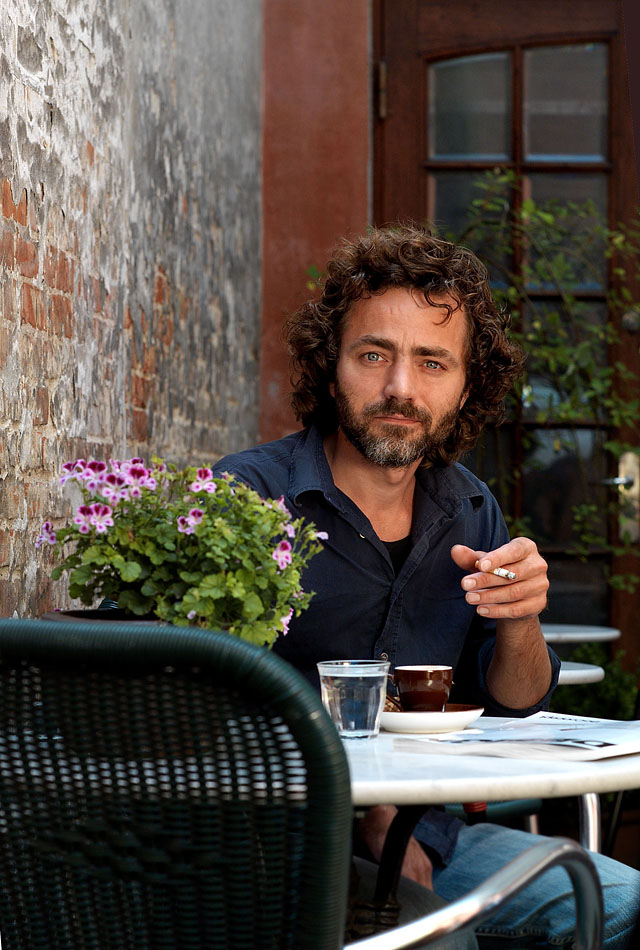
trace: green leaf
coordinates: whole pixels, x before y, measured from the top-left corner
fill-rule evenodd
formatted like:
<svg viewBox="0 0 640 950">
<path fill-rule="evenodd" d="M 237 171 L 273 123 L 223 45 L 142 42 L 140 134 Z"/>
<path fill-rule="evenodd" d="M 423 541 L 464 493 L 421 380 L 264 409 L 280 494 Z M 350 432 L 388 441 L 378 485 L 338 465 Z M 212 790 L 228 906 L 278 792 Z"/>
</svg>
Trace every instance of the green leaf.
<svg viewBox="0 0 640 950">
<path fill-rule="evenodd" d="M 125 583 L 130 583 L 136 580 L 140 575 L 142 571 L 140 564 L 133 561 L 125 561 L 119 572 L 122 579 Z"/>
<path fill-rule="evenodd" d="M 196 585 L 200 583 L 203 577 L 202 572 L 195 572 L 179 571 L 179 577 L 188 584 L 192 585 Z"/>
<path fill-rule="evenodd" d="M 90 564 L 83 564 L 71 571 L 70 578 L 70 584 L 79 585 L 85 585 L 89 583 L 93 577 L 94 573 L 93 569 Z"/>
<path fill-rule="evenodd" d="M 262 602 L 256 593 L 251 592 L 246 596 L 243 607 L 243 616 L 249 620 L 255 620 L 264 613 L 264 610 Z"/>
<path fill-rule="evenodd" d="M 133 613 L 137 616 L 142 616 L 150 612 L 153 606 L 153 600 L 149 597 L 144 597 L 135 590 L 127 589 L 119 593 L 118 601 L 119 607 Z"/>
</svg>

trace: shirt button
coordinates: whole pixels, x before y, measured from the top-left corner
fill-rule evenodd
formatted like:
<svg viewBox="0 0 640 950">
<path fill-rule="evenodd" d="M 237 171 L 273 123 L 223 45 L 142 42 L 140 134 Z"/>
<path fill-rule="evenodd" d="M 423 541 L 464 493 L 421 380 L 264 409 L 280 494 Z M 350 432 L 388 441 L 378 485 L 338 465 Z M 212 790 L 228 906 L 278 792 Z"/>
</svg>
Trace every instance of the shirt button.
<svg viewBox="0 0 640 950">
<path fill-rule="evenodd" d="M 385 660 L 385 661 L 389 659 L 389 657 L 388 653 L 384 652 L 383 651 L 380 655 L 380 659 Z"/>
</svg>

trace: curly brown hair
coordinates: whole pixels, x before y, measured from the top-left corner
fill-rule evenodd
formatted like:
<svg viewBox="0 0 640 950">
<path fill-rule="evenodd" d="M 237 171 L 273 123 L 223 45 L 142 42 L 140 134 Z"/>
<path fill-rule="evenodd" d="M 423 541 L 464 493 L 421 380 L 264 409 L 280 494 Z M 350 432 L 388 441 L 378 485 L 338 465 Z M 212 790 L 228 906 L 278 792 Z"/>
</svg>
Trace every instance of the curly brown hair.
<svg viewBox="0 0 640 950">
<path fill-rule="evenodd" d="M 355 241 L 343 240 L 327 264 L 319 298 L 308 301 L 290 317 L 285 326 L 285 335 L 290 351 L 293 385 L 292 404 L 297 417 L 305 427 L 315 423 L 325 435 L 335 431 L 338 425 L 334 401 L 328 386 L 334 381 L 343 327 L 354 301 L 400 286 L 419 291 L 429 305 L 444 308 L 443 323 L 451 318 L 452 308 L 436 298 L 446 295 L 455 300 L 468 317 L 469 337 L 466 376 L 468 395 L 450 435 L 438 451 L 438 460 L 448 465 L 474 445 L 483 427 L 489 420 L 500 421 L 504 415 L 504 398 L 525 366 L 522 349 L 508 337 L 509 315 L 498 310 L 491 294 L 488 273 L 483 263 L 469 249 L 438 238 L 426 229 L 413 225 L 393 225 L 373 229 Z"/>
</svg>

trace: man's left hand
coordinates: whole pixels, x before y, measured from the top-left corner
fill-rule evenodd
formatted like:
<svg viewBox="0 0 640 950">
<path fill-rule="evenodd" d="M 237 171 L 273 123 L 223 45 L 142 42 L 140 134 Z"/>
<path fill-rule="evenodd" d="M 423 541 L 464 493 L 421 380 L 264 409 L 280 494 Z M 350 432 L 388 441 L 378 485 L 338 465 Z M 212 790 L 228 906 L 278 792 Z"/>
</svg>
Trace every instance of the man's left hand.
<svg viewBox="0 0 640 950">
<path fill-rule="evenodd" d="M 548 652 L 537 617 L 546 605 L 548 588 L 547 565 L 531 539 L 519 537 L 490 552 L 475 551 L 463 545 L 454 545 L 450 554 L 458 566 L 471 572 L 461 580 L 467 602 L 475 606 L 479 615 L 497 620 L 495 649 L 487 673 L 487 685 L 494 698 L 504 706 L 514 708 L 529 708 L 541 700 L 550 688 L 551 666 Z M 490 572 L 499 568 L 516 575 L 515 578 L 497 576 Z"/>
<path fill-rule="evenodd" d="M 519 537 L 490 552 L 477 551 L 462 545 L 455 545 L 451 550 L 451 556 L 458 566 L 471 572 L 464 577 L 461 583 L 467 602 L 474 605 L 480 615 L 491 618 L 521 620 L 538 616 L 546 605 L 549 582 L 547 576 L 547 564 L 540 554 L 534 542 L 527 538 Z M 497 576 L 491 572 L 499 567 L 516 575 L 515 579 Z"/>
</svg>

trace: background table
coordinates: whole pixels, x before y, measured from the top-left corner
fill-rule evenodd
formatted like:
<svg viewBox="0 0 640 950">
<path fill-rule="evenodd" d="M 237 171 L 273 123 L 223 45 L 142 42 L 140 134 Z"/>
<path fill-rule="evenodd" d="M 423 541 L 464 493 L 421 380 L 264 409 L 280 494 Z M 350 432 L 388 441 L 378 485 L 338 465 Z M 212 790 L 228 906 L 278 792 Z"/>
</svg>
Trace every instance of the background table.
<svg viewBox="0 0 640 950">
<path fill-rule="evenodd" d="M 566 624 L 542 623 L 541 627 L 544 638 L 548 643 L 575 644 L 589 642 L 605 642 L 618 639 L 621 635 L 621 631 L 616 628 L 604 626 L 579 624 Z"/>
<path fill-rule="evenodd" d="M 604 679 L 605 673 L 604 669 L 596 665 L 562 660 L 559 674 L 558 685 L 563 685 L 586 684 L 599 682 Z"/>
</svg>

